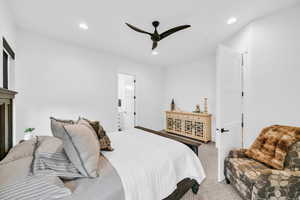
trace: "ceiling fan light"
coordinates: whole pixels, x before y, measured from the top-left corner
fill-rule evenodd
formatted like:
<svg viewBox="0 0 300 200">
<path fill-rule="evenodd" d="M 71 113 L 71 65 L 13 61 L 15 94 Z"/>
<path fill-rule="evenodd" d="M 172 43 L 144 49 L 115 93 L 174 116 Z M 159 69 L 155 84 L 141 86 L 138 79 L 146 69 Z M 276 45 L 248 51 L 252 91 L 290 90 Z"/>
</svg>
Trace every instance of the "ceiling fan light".
<svg viewBox="0 0 300 200">
<path fill-rule="evenodd" d="M 152 50 L 152 55 L 158 55 L 158 52 L 154 50 Z"/>
<path fill-rule="evenodd" d="M 232 17 L 227 20 L 227 24 L 230 25 L 235 24 L 237 22 L 237 18 L 233 17 Z"/>
<path fill-rule="evenodd" d="M 85 23 L 80 23 L 79 26 L 80 29 L 84 30 L 88 30 L 89 28 L 87 24 Z"/>
</svg>

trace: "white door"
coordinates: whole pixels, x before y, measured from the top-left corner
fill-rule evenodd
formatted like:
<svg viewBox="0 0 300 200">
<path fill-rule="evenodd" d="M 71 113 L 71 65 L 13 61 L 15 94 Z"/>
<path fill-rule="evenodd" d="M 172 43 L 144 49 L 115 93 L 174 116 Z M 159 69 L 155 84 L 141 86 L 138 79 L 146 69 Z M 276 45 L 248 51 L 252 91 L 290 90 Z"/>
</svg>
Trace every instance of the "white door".
<svg viewBox="0 0 300 200">
<path fill-rule="evenodd" d="M 220 181 L 224 180 L 224 161 L 230 150 L 237 148 L 241 148 L 242 144 L 242 127 L 241 123 L 242 107 L 242 55 L 238 52 L 224 46 L 219 46 L 217 56 L 217 113 L 216 117 L 217 133 L 218 161 L 218 180 Z"/>
<path fill-rule="evenodd" d="M 121 74 L 120 73 L 118 77 L 119 79 L 119 98 L 118 96 L 121 105 L 119 105 L 119 118 L 120 122 L 119 122 L 121 131 L 122 130 L 127 130 L 133 128 L 134 128 L 135 124 L 135 77 L 131 75 Z"/>
</svg>

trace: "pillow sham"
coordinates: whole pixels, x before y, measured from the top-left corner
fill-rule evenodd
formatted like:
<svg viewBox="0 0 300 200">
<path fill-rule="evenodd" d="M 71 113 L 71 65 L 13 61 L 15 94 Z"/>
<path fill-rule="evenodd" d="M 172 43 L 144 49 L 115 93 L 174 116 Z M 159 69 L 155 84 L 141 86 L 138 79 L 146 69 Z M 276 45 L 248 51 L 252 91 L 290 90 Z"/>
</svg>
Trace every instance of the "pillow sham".
<svg viewBox="0 0 300 200">
<path fill-rule="evenodd" d="M 113 151 L 113 148 L 111 146 L 111 142 L 104 129 L 101 125 L 99 121 L 93 121 L 83 118 L 79 118 L 78 122 L 76 123 L 83 123 L 87 122 L 94 130 L 97 134 L 98 139 L 100 144 L 100 150 L 107 151 Z"/>
<path fill-rule="evenodd" d="M 73 164 L 68 158 L 64 151 L 63 146 L 63 142 L 59 138 L 44 136 L 40 137 L 37 137 L 38 142 L 38 146 L 35 153 L 33 164 L 33 171 L 34 175 L 57 176 L 63 179 L 69 180 L 77 178 L 83 177 Z"/>
<path fill-rule="evenodd" d="M 80 172 L 83 175 L 91 178 L 99 176 L 97 170 L 98 168 L 98 163 L 100 154 L 99 149 L 100 149 L 100 145 L 96 137 L 96 134 L 91 126 L 87 124 L 75 124 L 71 125 L 65 125 L 64 127 L 67 137 L 64 138 L 64 148 L 66 153 L 70 160 Z"/>
<path fill-rule="evenodd" d="M 64 187 L 62 187 L 63 182 L 59 185 L 53 183 L 53 180 L 49 181 L 48 177 L 42 176 L 29 176 L 17 182 L 6 184 L 0 184 L 0 199 L 3 200 L 50 200 L 66 198 L 71 195 L 71 191 Z M 57 176 L 55 182 L 61 182 Z"/>
</svg>

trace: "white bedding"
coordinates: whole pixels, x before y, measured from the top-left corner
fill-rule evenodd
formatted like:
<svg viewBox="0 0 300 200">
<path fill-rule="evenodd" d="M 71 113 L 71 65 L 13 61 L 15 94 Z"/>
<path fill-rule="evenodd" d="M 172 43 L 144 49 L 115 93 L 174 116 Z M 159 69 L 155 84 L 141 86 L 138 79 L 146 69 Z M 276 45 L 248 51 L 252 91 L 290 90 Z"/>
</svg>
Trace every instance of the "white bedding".
<svg viewBox="0 0 300 200">
<path fill-rule="evenodd" d="M 201 163 L 197 156 L 185 145 L 175 141 L 137 129 L 133 129 L 128 131 L 108 133 L 109 136 L 112 142 L 112 145 L 115 150 L 112 152 L 103 152 L 104 156 L 109 160 L 118 173 L 122 181 L 124 191 L 126 200 L 161 200 L 171 194 L 176 188 L 177 183 L 186 178 L 191 178 L 197 180 L 199 184 L 205 179 L 205 173 Z"/>
</svg>

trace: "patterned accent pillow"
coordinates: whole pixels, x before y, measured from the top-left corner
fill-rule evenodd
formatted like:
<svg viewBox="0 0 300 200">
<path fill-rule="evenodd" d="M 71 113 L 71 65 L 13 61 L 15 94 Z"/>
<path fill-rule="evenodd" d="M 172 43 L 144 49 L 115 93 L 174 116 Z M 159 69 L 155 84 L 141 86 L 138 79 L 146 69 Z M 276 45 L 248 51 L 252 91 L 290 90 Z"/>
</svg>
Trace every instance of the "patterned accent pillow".
<svg viewBox="0 0 300 200">
<path fill-rule="evenodd" d="M 91 121 L 87 119 L 83 118 L 79 118 L 78 122 L 76 123 L 83 123 L 88 122 L 91 127 L 93 127 L 93 128 L 97 134 L 97 136 L 99 140 L 100 145 L 100 149 L 104 151 L 113 151 L 113 148 L 111 146 L 111 142 L 104 129 L 101 125 L 99 121 Z"/>
<path fill-rule="evenodd" d="M 263 129 L 260 134 L 252 145 L 251 148 L 246 151 L 247 156 L 254 159 L 266 164 L 276 169 L 283 169 L 286 156 L 289 149 L 295 142 L 300 141 L 300 128 L 298 127 L 282 126 L 278 125 L 274 125 Z"/>
</svg>

